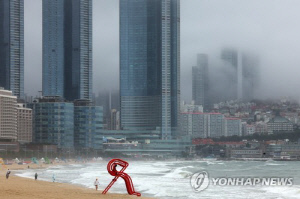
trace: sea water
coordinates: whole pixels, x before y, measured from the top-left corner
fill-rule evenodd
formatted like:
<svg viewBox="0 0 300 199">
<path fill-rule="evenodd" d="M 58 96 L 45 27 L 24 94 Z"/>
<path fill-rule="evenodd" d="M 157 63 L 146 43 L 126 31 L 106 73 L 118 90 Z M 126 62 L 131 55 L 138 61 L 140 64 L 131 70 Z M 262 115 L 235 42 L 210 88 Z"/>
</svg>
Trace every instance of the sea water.
<svg viewBox="0 0 300 199">
<path fill-rule="evenodd" d="M 129 166 L 125 172 L 131 176 L 135 190 L 145 196 L 167 199 L 205 198 L 210 199 L 243 199 L 252 198 L 269 199 L 300 198 L 300 162 L 284 161 L 277 162 L 275 161 L 268 162 L 258 161 L 129 161 Z M 30 178 L 34 178 L 34 175 L 37 171 L 39 180 L 51 181 L 54 173 L 57 182 L 74 184 L 90 188 L 94 188 L 93 183 L 97 177 L 100 183 L 100 190 L 104 190 L 114 177 L 107 173 L 107 161 L 103 161 L 99 163 L 75 164 L 63 166 L 54 166 L 46 169 L 30 170 L 19 171 L 18 176 Z M 282 178 L 293 177 L 294 186 L 215 186 L 211 185 L 202 192 L 194 192 L 190 184 L 190 178 L 192 174 L 200 171 L 207 171 L 210 177 L 218 178 L 225 177 L 255 177 L 259 178 L 282 177 Z M 120 178 L 112 187 L 108 192 L 115 193 L 127 193 L 123 179 Z"/>
</svg>

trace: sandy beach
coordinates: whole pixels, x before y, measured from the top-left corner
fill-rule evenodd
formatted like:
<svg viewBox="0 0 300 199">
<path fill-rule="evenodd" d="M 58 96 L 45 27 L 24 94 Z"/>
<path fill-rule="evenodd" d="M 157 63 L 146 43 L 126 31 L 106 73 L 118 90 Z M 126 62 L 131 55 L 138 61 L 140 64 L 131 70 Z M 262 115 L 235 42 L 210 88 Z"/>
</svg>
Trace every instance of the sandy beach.
<svg viewBox="0 0 300 199">
<path fill-rule="evenodd" d="M 74 199 L 97 199 L 101 198 L 106 199 L 118 199 L 141 198 L 145 199 L 145 197 L 141 197 L 133 196 L 122 194 L 113 194 L 109 193 L 105 195 L 101 194 L 102 190 L 97 190 L 85 188 L 78 186 L 63 183 L 39 181 L 39 180 L 35 181 L 34 176 L 30 179 L 15 176 L 13 170 L 8 180 L 5 177 L 7 169 L 14 170 L 23 169 L 27 169 L 29 165 L 20 165 L 14 164 L 10 165 L 0 166 L 0 192 L 1 198 L 8 199 L 63 199 L 67 198 Z M 41 165 L 29 164 L 30 168 L 45 168 L 47 165 L 39 166 Z"/>
</svg>

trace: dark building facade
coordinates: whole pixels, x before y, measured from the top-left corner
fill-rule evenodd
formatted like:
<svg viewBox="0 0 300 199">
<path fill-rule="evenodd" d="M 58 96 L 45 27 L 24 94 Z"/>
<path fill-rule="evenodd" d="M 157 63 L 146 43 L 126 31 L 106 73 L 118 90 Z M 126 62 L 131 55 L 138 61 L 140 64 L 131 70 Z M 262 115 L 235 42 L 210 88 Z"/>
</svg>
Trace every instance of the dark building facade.
<svg viewBox="0 0 300 199">
<path fill-rule="evenodd" d="M 1 0 L 0 3 L 0 87 L 3 87 L 4 89 L 11 90 L 16 97 L 20 98 L 24 98 L 24 0 Z"/>
<path fill-rule="evenodd" d="M 102 149 L 102 136 L 101 131 L 103 128 L 103 110 L 101 106 L 96 106 L 89 100 L 76 100 L 73 102 L 68 102 L 60 97 L 48 96 L 35 99 L 33 103 L 28 105 L 33 109 L 33 142 L 37 144 L 56 145 L 59 150 L 71 150 L 75 149 L 77 150 Z"/>
<path fill-rule="evenodd" d="M 102 136 L 101 131 L 103 128 L 103 108 L 100 106 L 94 106 L 91 102 L 90 100 L 76 100 L 74 103 L 74 139 L 75 149 L 101 149 L 102 147 L 102 140 L 103 140 Z"/>
<path fill-rule="evenodd" d="M 112 114 L 111 116 L 111 111 L 115 109 L 115 110 L 119 111 L 120 109 L 120 99 L 119 90 L 107 90 L 99 92 L 97 97 L 95 97 L 95 105 L 98 106 L 102 106 L 103 108 L 103 124 L 104 129 L 111 129 L 111 120 Z"/>
<path fill-rule="evenodd" d="M 58 97 L 47 97 L 39 99 L 29 106 L 33 109 L 33 139 L 34 143 L 40 144 L 44 144 L 57 145 L 57 148 L 62 149 L 74 149 L 74 104 L 72 103 L 66 102 L 62 99 Z"/>
<path fill-rule="evenodd" d="M 209 83 L 208 64 L 208 58 L 207 54 L 198 54 L 197 57 L 197 66 L 192 67 L 192 93 L 193 99 L 196 105 L 202 105 L 205 111 L 209 108 Z"/>
<path fill-rule="evenodd" d="M 259 66 L 259 57 L 256 55 L 248 53 L 243 53 L 242 56 L 242 99 L 245 101 L 249 101 L 254 99 L 255 97 L 255 92 L 256 90 L 259 86 L 260 77 Z"/>
<path fill-rule="evenodd" d="M 120 68 L 121 128 L 125 130 L 136 129 L 141 129 L 152 130 L 157 128 L 161 128 L 161 139 L 169 139 L 176 134 L 179 119 L 178 115 L 180 103 L 180 0 L 143 0 L 139 1 L 131 0 L 120 0 Z"/>
<path fill-rule="evenodd" d="M 221 85 L 225 87 L 223 88 L 226 88 L 226 92 L 223 92 L 222 97 L 221 96 L 222 101 L 233 100 L 239 99 L 238 98 L 238 51 L 234 49 L 228 48 L 224 49 L 223 49 L 221 54 L 221 58 L 223 61 L 224 66 L 222 71 L 224 75 L 224 80 Z"/>
<path fill-rule="evenodd" d="M 83 99 L 92 99 L 92 0 L 63 0 L 59 1 L 55 0 L 43 0 L 43 96 L 60 96 L 68 100 Z"/>
</svg>

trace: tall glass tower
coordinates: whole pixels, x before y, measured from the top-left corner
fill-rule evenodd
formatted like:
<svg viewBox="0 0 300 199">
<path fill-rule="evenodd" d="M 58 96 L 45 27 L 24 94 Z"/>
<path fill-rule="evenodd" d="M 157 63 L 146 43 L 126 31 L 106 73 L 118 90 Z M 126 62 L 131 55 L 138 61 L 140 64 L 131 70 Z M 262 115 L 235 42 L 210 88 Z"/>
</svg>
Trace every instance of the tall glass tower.
<svg viewBox="0 0 300 199">
<path fill-rule="evenodd" d="M 259 56 L 255 54 L 247 52 L 243 52 L 242 54 L 241 52 L 241 59 L 242 67 L 241 65 L 242 75 L 242 86 L 241 84 L 242 90 L 242 99 L 246 101 L 248 101 L 253 100 L 255 96 L 255 92 L 259 85 L 260 80 L 260 76 L 259 69 L 260 63 Z"/>
<path fill-rule="evenodd" d="M 209 89 L 208 64 L 208 58 L 207 54 L 198 54 L 197 57 L 197 66 L 192 67 L 192 95 L 196 105 L 202 105 L 205 111 L 209 108 L 209 102 L 208 93 Z"/>
<path fill-rule="evenodd" d="M 225 78 L 222 84 L 228 88 L 224 94 L 223 92 L 223 95 L 222 100 L 225 101 L 230 100 L 234 100 L 238 99 L 238 51 L 232 48 L 226 48 L 222 50 L 221 55 L 221 59 L 223 60 L 224 66 L 224 71 L 222 71 L 224 74 Z"/>
<path fill-rule="evenodd" d="M 92 99 L 92 0 L 43 0 L 43 96 L 61 96 L 68 100 L 83 99 Z"/>
<path fill-rule="evenodd" d="M 178 116 L 180 101 L 180 0 L 120 0 L 120 86 L 121 108 L 121 125 L 123 129 L 131 130 L 142 129 L 152 130 L 157 128 L 161 129 L 161 139 L 170 139 L 177 136 Z"/>
<path fill-rule="evenodd" d="M 11 90 L 16 97 L 20 98 L 24 98 L 24 0 L 1 0 L 0 3 L 0 87 L 3 87 L 8 90 Z"/>
<path fill-rule="evenodd" d="M 64 96 L 64 34 L 64 1 L 43 0 L 43 76 L 42 80 L 43 84 L 43 95 L 50 96 Z"/>
</svg>

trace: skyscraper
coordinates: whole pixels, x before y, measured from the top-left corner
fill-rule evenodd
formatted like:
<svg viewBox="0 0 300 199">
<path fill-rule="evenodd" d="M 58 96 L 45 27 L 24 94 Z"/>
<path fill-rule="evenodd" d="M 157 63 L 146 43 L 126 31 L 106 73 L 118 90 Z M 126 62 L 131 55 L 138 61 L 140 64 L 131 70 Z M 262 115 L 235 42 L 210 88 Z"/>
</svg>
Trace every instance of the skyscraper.
<svg viewBox="0 0 300 199">
<path fill-rule="evenodd" d="M 221 58 L 223 61 L 224 66 L 223 70 L 224 74 L 224 80 L 226 80 L 222 82 L 223 85 L 227 85 L 224 87 L 227 88 L 225 93 L 224 91 L 223 95 L 223 99 L 221 99 L 225 101 L 228 100 L 236 100 L 238 97 L 238 53 L 235 49 L 228 48 L 224 49 L 223 49 L 221 54 Z"/>
<path fill-rule="evenodd" d="M 179 119 L 178 115 L 180 103 L 180 0 L 143 0 L 139 1 L 133 0 L 120 0 L 120 86 L 121 108 L 121 125 L 123 129 L 156 129 L 158 126 L 161 130 L 161 139 L 169 139 L 176 134 Z"/>
<path fill-rule="evenodd" d="M 104 129 L 110 129 L 111 123 L 111 111 L 115 109 L 117 111 L 121 110 L 120 109 L 120 103 L 119 90 L 112 90 L 110 91 L 106 90 L 104 91 L 100 91 L 97 97 L 95 97 L 95 102 L 96 106 L 102 106 L 103 108 L 103 119 Z"/>
<path fill-rule="evenodd" d="M 11 90 L 15 96 L 19 98 L 23 98 L 24 94 L 24 0 L 1 0 L 0 3 L 0 87 L 3 87 L 8 90 Z"/>
<path fill-rule="evenodd" d="M 242 99 L 246 101 L 249 101 L 254 99 L 255 95 L 255 91 L 258 87 L 259 81 L 259 60 L 258 56 L 253 54 L 247 53 L 242 53 Z"/>
<path fill-rule="evenodd" d="M 83 99 L 92 99 L 92 0 L 43 0 L 43 96 L 58 96 L 63 97 L 68 100 Z"/>
<path fill-rule="evenodd" d="M 207 54 L 198 54 L 197 57 L 197 66 L 192 67 L 192 89 L 193 99 L 196 105 L 202 105 L 204 108 L 204 110 L 207 110 L 209 105 L 208 91 L 209 87 L 208 66 L 208 58 Z"/>
<path fill-rule="evenodd" d="M 48 96 L 64 96 L 64 1 L 43 0 L 43 76 L 42 80 L 43 84 L 43 95 Z"/>
</svg>

